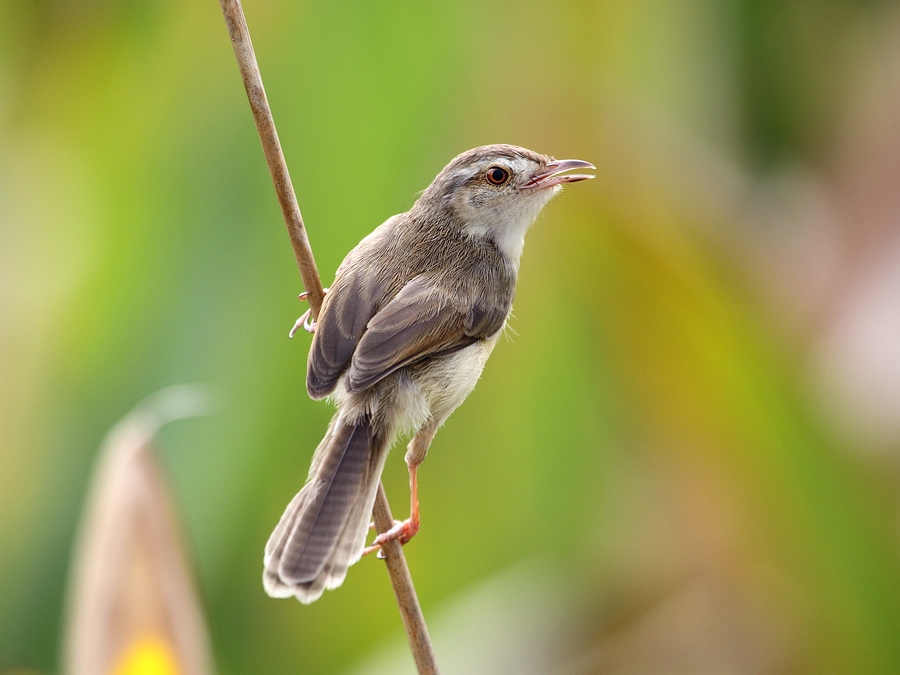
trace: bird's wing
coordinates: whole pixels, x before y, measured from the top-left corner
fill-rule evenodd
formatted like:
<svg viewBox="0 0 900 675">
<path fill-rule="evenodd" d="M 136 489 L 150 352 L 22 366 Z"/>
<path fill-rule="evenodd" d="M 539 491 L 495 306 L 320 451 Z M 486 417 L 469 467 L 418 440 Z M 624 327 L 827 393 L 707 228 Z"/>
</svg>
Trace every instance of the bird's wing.
<svg viewBox="0 0 900 675">
<path fill-rule="evenodd" d="M 377 312 L 377 302 L 367 284 L 362 283 L 359 271 L 350 270 L 345 274 L 339 275 L 327 294 L 318 320 L 308 360 L 307 389 L 310 396 L 315 399 L 323 398 L 333 391 L 339 378 L 347 368 L 369 321 Z"/>
<path fill-rule="evenodd" d="M 398 369 L 427 357 L 434 357 L 455 351 L 496 333 L 502 328 L 510 308 L 510 301 L 504 299 L 492 304 L 482 298 L 469 302 L 462 302 L 457 295 L 450 295 L 425 276 L 420 275 L 411 281 L 382 309 L 372 317 L 353 354 L 347 384 L 349 391 L 360 391 L 370 387 Z"/>
</svg>

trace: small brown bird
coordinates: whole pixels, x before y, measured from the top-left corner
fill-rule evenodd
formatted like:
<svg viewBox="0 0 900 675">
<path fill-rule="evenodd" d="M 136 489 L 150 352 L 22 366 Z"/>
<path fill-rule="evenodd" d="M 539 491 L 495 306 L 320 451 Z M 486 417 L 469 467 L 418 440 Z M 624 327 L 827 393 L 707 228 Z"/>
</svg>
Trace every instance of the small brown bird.
<svg viewBox="0 0 900 675">
<path fill-rule="evenodd" d="M 558 160 L 512 145 L 488 145 L 465 152 L 449 162 L 408 212 L 392 217 L 361 241 L 344 259 L 321 308 L 308 360 L 307 391 L 314 400 L 329 397 L 338 405 L 336 413 L 314 455 L 307 482 L 287 507 L 265 548 L 263 582 L 272 597 L 294 597 L 308 604 L 342 583 L 351 564 L 393 538 L 405 543 L 419 530 L 416 472 L 437 430 L 472 391 L 511 311 L 524 236 L 545 204 L 561 189 L 562 184 L 590 179 L 592 175 L 563 173 L 575 169 L 596 168 L 582 160 Z M 414 431 L 406 456 L 411 486 L 411 517 L 378 537 L 369 549 L 364 548 L 377 488 L 388 451 L 399 433 Z"/>
</svg>

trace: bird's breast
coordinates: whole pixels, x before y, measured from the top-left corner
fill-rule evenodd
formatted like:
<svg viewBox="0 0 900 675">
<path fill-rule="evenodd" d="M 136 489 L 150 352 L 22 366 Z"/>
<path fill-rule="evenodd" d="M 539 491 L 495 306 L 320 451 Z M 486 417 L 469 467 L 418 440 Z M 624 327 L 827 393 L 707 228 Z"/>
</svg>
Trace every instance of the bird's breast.
<svg viewBox="0 0 900 675">
<path fill-rule="evenodd" d="M 404 406 L 409 412 L 409 419 L 405 420 L 403 426 L 408 429 L 416 429 L 427 419 L 443 420 L 459 407 L 474 388 L 499 337 L 499 333 L 491 337 L 474 343 L 450 354 L 430 359 L 408 370 L 404 384 L 406 401 Z"/>
</svg>

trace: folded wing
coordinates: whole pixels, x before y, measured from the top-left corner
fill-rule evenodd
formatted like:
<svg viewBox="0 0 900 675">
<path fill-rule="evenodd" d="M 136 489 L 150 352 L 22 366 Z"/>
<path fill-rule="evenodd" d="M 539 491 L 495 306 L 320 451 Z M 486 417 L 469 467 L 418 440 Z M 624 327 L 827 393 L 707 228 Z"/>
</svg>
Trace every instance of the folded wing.
<svg viewBox="0 0 900 675">
<path fill-rule="evenodd" d="M 502 328 L 509 310 L 510 302 L 488 303 L 479 298 L 473 302 L 462 301 L 458 293 L 451 294 L 423 274 L 411 281 L 380 311 L 372 317 L 352 356 L 347 383 L 349 391 L 360 391 L 370 387 L 398 369 L 426 358 L 449 354 L 496 333 Z"/>
</svg>

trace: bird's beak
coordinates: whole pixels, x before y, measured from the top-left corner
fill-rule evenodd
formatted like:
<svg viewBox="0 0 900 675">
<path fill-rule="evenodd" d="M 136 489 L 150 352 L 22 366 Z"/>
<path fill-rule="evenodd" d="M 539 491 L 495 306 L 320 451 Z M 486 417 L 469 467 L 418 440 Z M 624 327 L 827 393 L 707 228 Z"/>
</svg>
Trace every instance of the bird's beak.
<svg viewBox="0 0 900 675">
<path fill-rule="evenodd" d="M 549 163 L 544 170 L 535 174 L 517 189 L 525 191 L 534 191 L 549 188 L 561 184 L 593 179 L 595 175 L 583 174 L 564 174 L 564 172 L 575 169 L 587 169 L 596 170 L 595 166 L 583 160 L 568 159 L 564 160 L 555 160 Z"/>
</svg>

